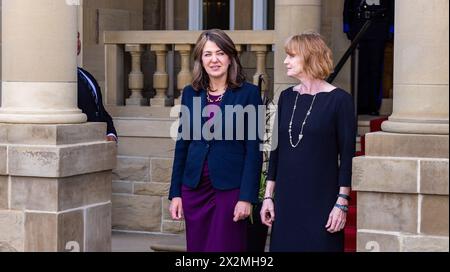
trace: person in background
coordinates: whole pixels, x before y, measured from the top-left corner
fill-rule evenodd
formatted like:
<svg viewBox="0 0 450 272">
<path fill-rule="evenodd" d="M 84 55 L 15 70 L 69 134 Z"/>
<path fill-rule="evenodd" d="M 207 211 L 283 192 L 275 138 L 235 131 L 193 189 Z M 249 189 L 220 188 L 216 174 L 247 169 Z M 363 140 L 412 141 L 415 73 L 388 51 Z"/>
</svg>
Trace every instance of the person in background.
<svg viewBox="0 0 450 272">
<path fill-rule="evenodd" d="M 77 68 L 78 84 L 78 89 L 77 93 L 78 99 L 78 106 L 87 117 L 87 122 L 104 122 L 107 124 L 106 141 L 118 141 L 117 133 L 110 115 L 105 109 L 103 104 L 101 90 L 99 85 L 94 76 L 87 71 L 79 67 Z M 78 33 L 77 55 L 79 55 L 81 51 L 81 47 L 80 34 Z"/>
<path fill-rule="evenodd" d="M 344 30 L 349 40 L 353 40 L 366 22 L 370 20 L 371 24 L 359 43 L 358 83 L 357 104 L 357 108 L 358 114 L 378 116 L 381 105 L 382 97 L 382 88 L 385 46 L 388 40 L 393 39 L 394 29 L 394 0 L 345 0 L 343 14 Z"/>
</svg>

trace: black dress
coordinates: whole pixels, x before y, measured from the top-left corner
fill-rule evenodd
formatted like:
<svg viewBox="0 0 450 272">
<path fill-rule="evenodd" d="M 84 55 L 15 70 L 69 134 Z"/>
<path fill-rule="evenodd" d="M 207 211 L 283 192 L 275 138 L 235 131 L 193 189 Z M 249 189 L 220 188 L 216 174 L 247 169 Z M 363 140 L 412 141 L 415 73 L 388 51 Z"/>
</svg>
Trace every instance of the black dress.
<svg viewBox="0 0 450 272">
<path fill-rule="evenodd" d="M 271 153 L 268 179 L 276 181 L 275 194 L 275 220 L 272 231 L 270 251 L 274 252 L 285 251 L 344 251 L 344 238 L 343 231 L 332 234 L 327 231 L 325 227 L 330 213 L 337 199 L 340 187 L 351 187 L 351 181 L 352 159 L 355 153 L 356 125 L 354 114 L 354 105 L 352 96 L 343 90 L 338 88 L 330 92 L 317 93 L 311 113 L 307 120 L 303 133 L 304 137 L 296 148 L 291 147 L 289 136 L 289 126 L 297 93 L 292 87 L 281 93 L 278 105 L 278 147 Z M 292 132 L 292 140 L 295 146 L 298 140 L 302 124 L 315 96 L 304 94 L 298 97 L 297 108 L 293 119 Z"/>
</svg>

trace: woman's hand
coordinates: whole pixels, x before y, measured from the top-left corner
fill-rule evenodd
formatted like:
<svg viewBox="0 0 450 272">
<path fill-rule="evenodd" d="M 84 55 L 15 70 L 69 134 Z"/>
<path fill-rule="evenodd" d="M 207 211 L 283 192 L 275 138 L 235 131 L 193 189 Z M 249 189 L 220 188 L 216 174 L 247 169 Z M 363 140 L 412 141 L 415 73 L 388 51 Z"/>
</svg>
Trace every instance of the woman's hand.
<svg viewBox="0 0 450 272">
<path fill-rule="evenodd" d="M 180 220 L 183 218 L 183 214 L 182 201 L 181 197 L 177 197 L 173 198 L 169 207 L 169 210 L 171 214 L 172 219 L 175 220 Z"/>
<path fill-rule="evenodd" d="M 269 227 L 271 227 L 275 219 L 274 204 L 272 199 L 265 199 L 262 206 L 260 213 L 262 223 L 268 226 Z"/>
<path fill-rule="evenodd" d="M 331 233 L 335 233 L 340 231 L 344 229 L 346 222 L 347 213 L 340 209 L 341 208 L 334 207 L 333 208 L 329 216 L 329 218 L 325 228 L 327 228 L 327 231 Z M 338 199 L 337 204 L 344 205 L 348 206 L 348 202 L 349 201 L 345 200 Z"/>
<path fill-rule="evenodd" d="M 236 204 L 234 212 L 234 216 L 233 220 L 234 222 L 238 222 L 239 220 L 243 220 L 247 218 L 250 214 L 252 209 L 252 204 L 248 202 L 242 201 L 240 201 Z"/>
</svg>

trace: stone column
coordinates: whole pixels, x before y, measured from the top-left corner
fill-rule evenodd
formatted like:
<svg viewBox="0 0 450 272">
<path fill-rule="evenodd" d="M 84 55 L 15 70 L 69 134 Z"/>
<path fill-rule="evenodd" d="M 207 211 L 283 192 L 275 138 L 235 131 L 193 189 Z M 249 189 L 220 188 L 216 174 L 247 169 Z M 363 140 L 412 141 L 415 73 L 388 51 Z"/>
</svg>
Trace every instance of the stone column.
<svg viewBox="0 0 450 272">
<path fill-rule="evenodd" d="M 250 51 L 255 52 L 256 58 L 256 72 L 254 76 L 253 77 L 253 82 L 256 86 L 258 84 L 259 78 L 262 74 L 263 78 L 263 81 L 261 89 L 261 95 L 264 95 L 264 93 L 268 88 L 270 84 L 266 69 L 266 62 L 268 51 L 268 46 L 266 45 L 251 45 L 250 47 Z"/>
<path fill-rule="evenodd" d="M 357 208 L 357 251 L 449 251 L 449 162 L 448 105 L 449 87 L 448 69 L 449 25 L 449 2 L 445 0 L 433 0 L 424 2 L 420 0 L 397 0 L 395 18 L 394 101 L 394 113 L 382 127 L 384 132 L 366 134 L 366 157 L 355 157 L 353 167 L 353 188 L 358 191 Z"/>
<path fill-rule="evenodd" d="M 77 7 L 69 4 L 77 1 L 53 0 L 3 0 L 2 4 L 3 66 L 3 104 L 0 110 L 0 251 L 111 251 L 111 171 L 115 163 L 116 145 L 105 141 L 106 123 L 84 123 L 87 117 L 77 108 L 76 55 Z"/>
<path fill-rule="evenodd" d="M 177 88 L 180 92 L 180 96 L 176 99 L 175 104 L 179 105 L 181 102 L 182 92 L 184 88 L 188 85 L 192 83 L 192 75 L 190 67 L 190 59 L 192 47 L 190 44 L 179 44 L 175 45 L 175 51 L 177 51 L 180 53 L 181 65 L 181 69 L 177 77 Z"/>
<path fill-rule="evenodd" d="M 434 0 L 429 2 L 415 1 L 396 1 L 396 13 L 394 51 L 394 89 L 393 114 L 389 117 L 389 121 L 383 124 L 383 131 L 398 133 L 441 134 L 449 135 L 449 54 L 448 50 L 449 42 L 448 1 L 442 0 Z M 416 25 L 411 22 L 415 15 L 423 22 Z"/>
<path fill-rule="evenodd" d="M 131 56 L 132 68 L 128 78 L 129 80 L 129 87 L 131 95 L 126 101 L 126 105 L 128 106 L 132 105 L 137 106 L 149 106 L 149 100 L 143 97 L 144 81 L 144 75 L 141 69 L 141 58 L 144 51 L 144 46 L 136 44 L 127 44 L 125 47 L 125 51 L 130 53 Z"/>
<path fill-rule="evenodd" d="M 77 85 L 76 69 L 77 65 L 76 51 L 77 11 L 76 7 L 67 5 L 65 1 L 29 1 L 8 1 L 3 1 L 2 26 L 3 55 L 2 88 L 2 107 L 0 111 L 0 122 L 15 123 L 81 123 L 86 121 L 86 116 L 78 109 L 76 97 Z M 51 16 L 46 15 L 52 13 L 50 7 L 55 10 Z"/>
<path fill-rule="evenodd" d="M 295 81 L 286 76 L 286 70 L 283 62 L 286 56 L 284 49 L 284 43 L 289 36 L 309 30 L 320 31 L 321 23 L 321 12 L 322 0 L 277 0 L 275 3 L 275 45 L 274 68 L 274 94 L 277 99 L 281 91 L 292 85 Z"/>
<path fill-rule="evenodd" d="M 165 92 L 167 91 L 169 84 L 169 76 L 167 72 L 167 65 L 166 58 L 168 50 L 168 46 L 164 44 L 151 44 L 151 51 L 155 51 L 156 57 L 156 70 L 153 77 L 154 87 L 156 93 L 154 97 L 150 101 L 150 105 L 153 107 L 165 107 L 165 99 L 166 95 Z"/>
</svg>

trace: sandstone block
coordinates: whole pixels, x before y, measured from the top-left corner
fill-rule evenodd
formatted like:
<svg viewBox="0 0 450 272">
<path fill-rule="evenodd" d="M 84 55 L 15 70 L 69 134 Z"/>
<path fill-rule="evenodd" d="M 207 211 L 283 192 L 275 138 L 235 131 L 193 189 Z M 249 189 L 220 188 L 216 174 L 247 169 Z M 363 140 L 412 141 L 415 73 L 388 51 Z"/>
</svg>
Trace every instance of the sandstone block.
<svg viewBox="0 0 450 272">
<path fill-rule="evenodd" d="M 175 141 L 170 138 L 151 138 L 129 137 L 121 137 L 120 142 L 118 146 L 118 154 L 124 156 L 130 156 L 153 157 L 165 157 L 170 158 L 174 155 Z"/>
<path fill-rule="evenodd" d="M 371 156 L 396 157 L 410 157 L 433 158 L 449 158 L 449 135 L 430 135 L 408 134 L 401 134 L 381 132 L 377 132 L 375 133 L 370 133 L 366 135 L 366 155 Z"/>
<path fill-rule="evenodd" d="M 380 230 L 400 232 L 417 233 L 418 211 L 418 195 L 400 194 L 380 193 L 358 192 L 357 211 L 357 229 L 363 229 Z"/>
<path fill-rule="evenodd" d="M 357 251 L 360 252 L 400 252 L 400 237 L 397 235 L 389 233 L 374 233 L 362 231 L 358 231 L 357 236 Z"/>
<path fill-rule="evenodd" d="M 5 176 L 0 176 L 0 210 L 4 210 L 8 209 L 8 178 Z"/>
<path fill-rule="evenodd" d="M 76 210 L 74 211 L 62 213 L 57 215 L 58 221 L 57 229 L 58 231 L 58 238 L 57 236 L 58 244 L 58 252 L 70 251 L 77 252 L 84 252 L 84 226 L 85 224 L 84 219 L 83 210 Z M 37 235 L 36 233 L 31 235 Z M 45 232 L 47 230 L 42 230 Z"/>
<path fill-rule="evenodd" d="M 105 141 L 106 123 L 98 123 L 88 122 L 90 123 L 76 124 L 44 125 L 30 124 L 5 124 L 1 126 L 3 131 L 4 136 L 0 136 L 0 142 L 2 142 L 2 137 L 4 143 L 15 144 L 38 145 L 62 145 L 92 142 Z"/>
<path fill-rule="evenodd" d="M 13 145 L 9 146 L 8 153 L 8 167 L 10 175 L 21 176 L 59 177 L 65 177 L 101 171 L 110 170 L 115 167 L 116 153 L 115 143 L 99 142 L 96 143 L 82 144 L 58 147 L 54 146 L 33 146 Z"/>
<path fill-rule="evenodd" d="M 158 159 L 154 158 L 156 159 L 151 159 L 151 178 L 152 182 L 161 182 L 170 183 L 171 179 L 173 162 L 173 159 Z"/>
<path fill-rule="evenodd" d="M 10 211 L 0 210 L 0 251 L 16 251 L 20 252 L 24 251 L 24 223 L 24 213 L 19 211 Z"/>
<path fill-rule="evenodd" d="M 134 194 L 138 195 L 142 195 L 159 196 L 167 197 L 169 192 L 170 184 L 166 183 L 156 183 L 152 182 L 148 183 L 144 183 L 136 182 L 134 185 Z"/>
<path fill-rule="evenodd" d="M 133 182 L 123 181 L 113 181 L 112 184 L 112 192 L 116 194 L 133 194 Z"/>
<path fill-rule="evenodd" d="M 111 252 L 111 231 L 112 227 L 111 222 L 111 211 L 112 207 L 111 202 L 103 205 L 91 207 L 86 210 L 86 239 L 85 252 Z"/>
<path fill-rule="evenodd" d="M 380 158 L 378 157 L 355 157 L 353 161 L 353 166 L 352 185 L 354 190 L 361 191 L 383 192 L 406 193 L 417 193 L 418 173 L 417 175 L 418 161 L 413 159 Z"/>
<path fill-rule="evenodd" d="M 11 208 L 18 210 L 26 209 L 37 211 L 63 211 L 97 203 L 109 202 L 111 199 L 111 176 L 109 171 L 57 179 L 53 178 L 11 177 Z"/>
<path fill-rule="evenodd" d="M 6 175 L 7 173 L 7 149 L 6 145 L 0 145 L 0 175 Z"/>
<path fill-rule="evenodd" d="M 421 160 L 420 165 L 420 183 L 421 193 L 426 194 L 430 194 L 447 195 L 448 197 L 449 191 L 449 160 Z"/>
<path fill-rule="evenodd" d="M 419 235 L 415 236 L 407 236 L 403 237 L 402 250 L 404 252 L 449 252 L 449 237 L 426 236 Z"/>
<path fill-rule="evenodd" d="M 58 221 L 56 213 L 25 213 L 25 251 L 30 252 L 56 252 L 58 249 Z"/>
<path fill-rule="evenodd" d="M 113 180 L 138 181 L 144 182 L 145 181 L 150 181 L 150 159 L 143 157 L 137 157 L 117 156 L 117 167 L 113 171 Z"/>
<path fill-rule="evenodd" d="M 161 197 L 129 195 L 121 195 L 117 194 L 113 195 L 112 208 L 112 223 L 113 229 L 122 230 L 131 230 L 155 232 L 161 232 Z"/>
<path fill-rule="evenodd" d="M 428 195 L 424 195 L 421 204 L 421 217 L 420 221 L 421 227 L 421 233 L 433 235 L 449 236 L 449 200 L 448 196 Z"/>
</svg>

